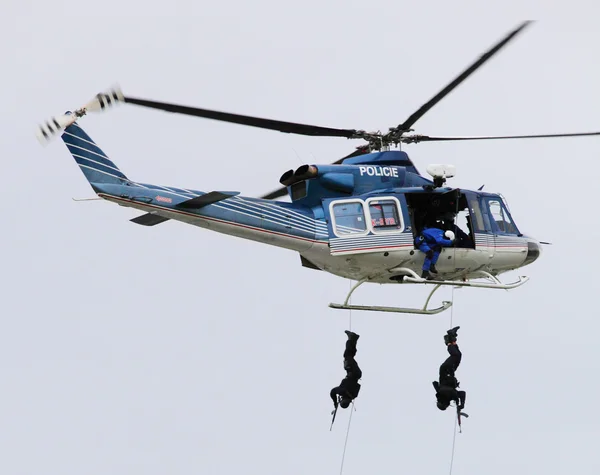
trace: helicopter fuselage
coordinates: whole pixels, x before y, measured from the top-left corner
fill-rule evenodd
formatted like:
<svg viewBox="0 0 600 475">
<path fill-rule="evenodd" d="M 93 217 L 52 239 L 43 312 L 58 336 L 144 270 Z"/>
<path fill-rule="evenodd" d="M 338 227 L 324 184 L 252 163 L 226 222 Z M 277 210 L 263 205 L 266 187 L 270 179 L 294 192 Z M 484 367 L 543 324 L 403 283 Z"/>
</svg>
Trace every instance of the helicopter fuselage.
<svg viewBox="0 0 600 475">
<path fill-rule="evenodd" d="M 454 246 L 442 250 L 437 266 L 442 279 L 471 278 L 481 270 L 495 275 L 527 265 L 539 257 L 541 247 L 537 241 L 520 233 L 501 195 L 438 186 L 419 174 L 406 153 L 398 151 L 373 153 L 347 160 L 341 165 L 304 165 L 283 175 L 281 181 L 287 184 L 292 203 L 239 196 L 237 192 L 206 192 L 176 187 L 137 183 L 126 177 L 76 123 L 67 128 L 62 137 L 77 163 L 99 197 L 147 213 L 131 221 L 150 227 L 172 219 L 214 231 L 299 252 L 303 266 L 328 272 L 346 278 L 384 283 L 398 283 L 408 268 L 419 274 L 425 255 L 415 247 L 415 240 L 425 224 L 434 219 L 444 219 L 455 227 L 457 238 Z"/>
<path fill-rule="evenodd" d="M 407 197 L 414 193 L 436 195 L 444 192 L 423 193 L 419 190 L 406 189 L 341 198 L 324 199 L 321 206 L 310 208 L 299 205 L 235 196 L 196 210 L 177 207 L 181 203 L 205 194 L 199 191 L 145 184 L 125 185 L 94 185 L 99 197 L 115 203 L 169 219 L 180 221 L 214 231 L 295 251 L 302 256 L 302 265 L 354 280 L 368 278 L 372 282 L 395 283 L 401 274 L 393 270 L 402 267 L 420 273 L 425 254 L 416 249 L 414 241 L 418 233 L 413 224 L 413 213 L 407 204 Z M 463 214 L 471 218 L 471 229 L 462 229 L 472 241 L 457 242 L 455 247 L 443 248 L 436 267 L 442 278 L 470 277 L 475 271 L 484 270 L 494 275 L 519 268 L 534 261 L 540 255 L 540 246 L 537 241 L 518 232 L 501 232 L 493 229 L 477 228 L 477 213 L 481 213 L 480 220 L 493 226 L 489 218 L 489 204 L 505 211 L 501 196 L 461 190 L 462 196 L 469 196 L 473 207 Z M 396 209 L 397 215 L 390 217 L 380 217 L 381 203 L 393 214 Z M 487 209 L 482 212 L 482 204 L 488 205 Z"/>
</svg>

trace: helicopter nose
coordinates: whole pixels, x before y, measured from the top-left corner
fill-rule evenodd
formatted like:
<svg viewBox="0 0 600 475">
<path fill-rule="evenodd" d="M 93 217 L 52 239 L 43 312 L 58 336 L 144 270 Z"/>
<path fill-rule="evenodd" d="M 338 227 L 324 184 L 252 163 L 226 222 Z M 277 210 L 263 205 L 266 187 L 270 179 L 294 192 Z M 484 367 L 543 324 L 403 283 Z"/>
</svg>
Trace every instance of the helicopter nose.
<svg viewBox="0 0 600 475">
<path fill-rule="evenodd" d="M 528 250 L 523 266 L 527 265 L 532 263 L 538 259 L 542 252 L 542 248 L 540 243 L 536 240 L 530 239 L 528 242 Z"/>
</svg>

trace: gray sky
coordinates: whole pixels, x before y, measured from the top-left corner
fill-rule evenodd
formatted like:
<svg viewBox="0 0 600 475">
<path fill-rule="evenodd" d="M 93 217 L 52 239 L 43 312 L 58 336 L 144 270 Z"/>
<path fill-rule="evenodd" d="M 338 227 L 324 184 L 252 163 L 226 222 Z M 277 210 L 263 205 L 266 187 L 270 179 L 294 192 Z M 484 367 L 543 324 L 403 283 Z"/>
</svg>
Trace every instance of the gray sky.
<svg viewBox="0 0 600 475">
<path fill-rule="evenodd" d="M 344 375 L 341 358 L 349 314 L 326 306 L 345 297 L 349 281 L 301 267 L 297 254 L 171 222 L 148 229 L 127 221 L 140 213 L 103 202 L 75 203 L 70 198 L 92 197 L 91 189 L 60 139 L 43 150 L 33 136 L 37 121 L 79 106 L 117 81 L 129 95 L 327 126 L 384 130 L 398 124 L 523 18 L 542 18 L 417 123 L 417 133 L 445 135 L 544 133 L 600 130 L 598 7 L 580 10 L 577 21 L 559 17 L 544 19 L 533 2 L 518 11 L 510 1 L 499 11 L 465 9 L 437 1 L 420 10 L 413 2 L 302 2 L 291 8 L 266 0 L 248 3 L 148 2 L 142 9 L 109 0 L 93 7 L 69 2 L 8 2 L 0 31 L 2 59 L 3 250 L 0 349 L 0 472 L 5 475 L 252 473 L 282 475 L 338 473 L 349 413 L 340 411 L 333 432 L 329 432 L 331 402 L 327 393 Z M 455 291 L 454 323 L 462 326 L 460 341 L 464 357 L 458 376 L 467 392 L 470 417 L 457 437 L 454 473 L 467 475 L 600 473 L 597 451 L 600 432 L 597 338 L 600 326 L 596 309 L 599 225 L 597 211 L 600 138 L 417 145 L 405 148 L 421 170 L 429 163 L 454 163 L 458 169 L 452 185 L 501 192 L 506 196 L 517 224 L 526 233 L 554 243 L 536 263 L 522 272 L 533 279 L 513 292 L 465 289 Z M 437 411 L 431 382 L 446 355 L 441 337 L 450 324 L 450 312 L 431 317 L 353 312 L 351 327 L 361 335 L 357 359 L 365 373 L 349 440 L 344 474 L 448 473 L 452 445 L 453 413 Z M 138 181 L 208 190 L 238 190 L 253 197 L 277 187 L 280 173 L 304 163 L 329 163 L 353 150 L 354 141 L 301 137 L 123 106 L 104 115 L 89 116 L 80 124 L 126 174 Z M 427 290 L 375 285 L 358 291 L 355 303 L 420 305 Z"/>
</svg>

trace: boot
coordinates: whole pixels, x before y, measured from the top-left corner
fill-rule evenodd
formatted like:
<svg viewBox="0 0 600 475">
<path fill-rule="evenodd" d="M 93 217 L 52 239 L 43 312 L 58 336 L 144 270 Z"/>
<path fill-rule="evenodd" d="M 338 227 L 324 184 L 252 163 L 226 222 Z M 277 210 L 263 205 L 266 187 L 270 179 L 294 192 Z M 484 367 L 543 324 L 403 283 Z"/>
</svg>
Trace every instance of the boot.
<svg viewBox="0 0 600 475">
<path fill-rule="evenodd" d="M 457 342 L 457 332 L 460 327 L 458 326 L 448 330 L 446 335 L 444 335 L 444 340 L 446 345 Z"/>
<path fill-rule="evenodd" d="M 361 336 L 357 334 L 348 330 L 345 330 L 345 332 L 348 337 L 348 339 L 352 340 L 353 338 L 356 342 L 359 338 Z"/>
<path fill-rule="evenodd" d="M 422 273 L 421 278 L 429 280 L 435 280 L 435 277 L 428 271 L 423 270 Z"/>
<path fill-rule="evenodd" d="M 437 267 L 436 269 L 435 264 L 431 264 L 429 272 L 431 273 L 438 274 Z"/>
</svg>

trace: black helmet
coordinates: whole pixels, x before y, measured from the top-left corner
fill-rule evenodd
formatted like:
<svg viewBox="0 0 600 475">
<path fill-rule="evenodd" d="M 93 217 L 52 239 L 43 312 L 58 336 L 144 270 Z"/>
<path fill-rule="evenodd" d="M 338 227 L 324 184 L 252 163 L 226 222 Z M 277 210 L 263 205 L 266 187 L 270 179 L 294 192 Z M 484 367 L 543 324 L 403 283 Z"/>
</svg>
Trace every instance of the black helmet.
<svg viewBox="0 0 600 475">
<path fill-rule="evenodd" d="M 445 401 L 441 401 L 439 400 L 438 399 L 437 404 L 438 409 L 442 410 L 442 411 L 446 410 L 449 406 L 449 403 Z"/>
</svg>

